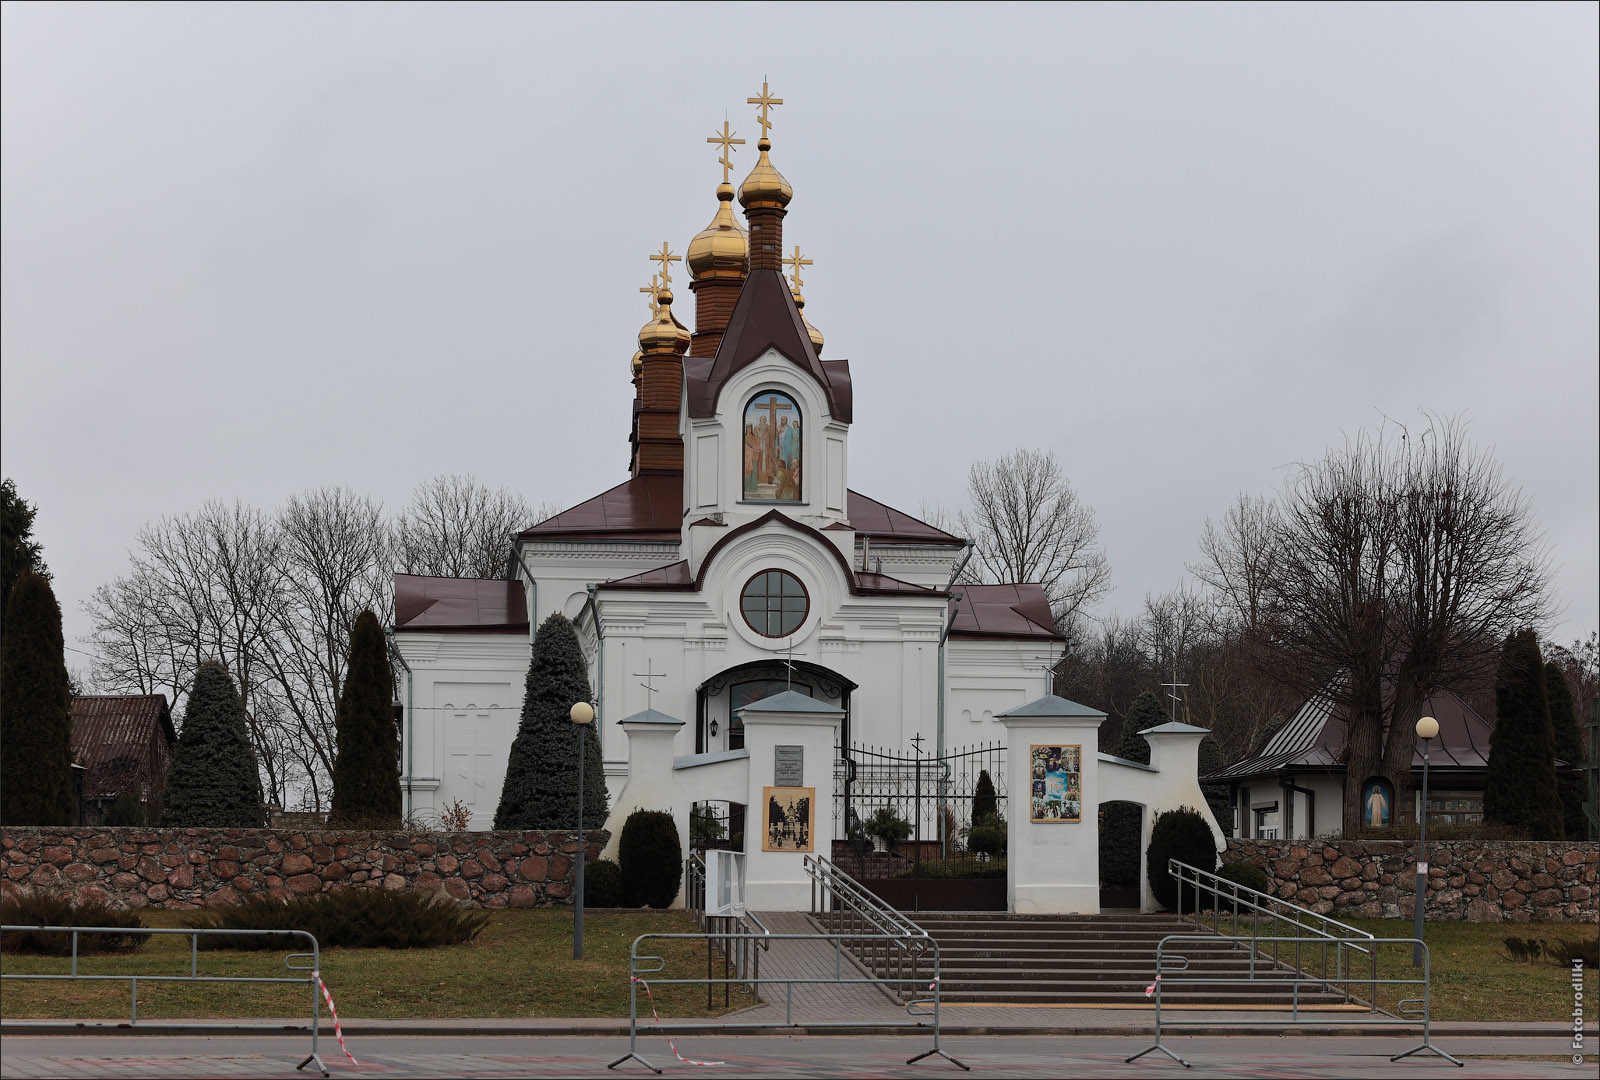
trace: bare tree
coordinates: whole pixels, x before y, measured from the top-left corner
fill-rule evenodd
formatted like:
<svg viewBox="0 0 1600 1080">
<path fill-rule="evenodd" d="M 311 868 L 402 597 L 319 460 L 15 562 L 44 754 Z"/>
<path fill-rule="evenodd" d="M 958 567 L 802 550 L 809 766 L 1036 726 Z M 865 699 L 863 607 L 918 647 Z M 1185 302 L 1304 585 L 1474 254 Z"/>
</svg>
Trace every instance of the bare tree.
<svg viewBox="0 0 1600 1080">
<path fill-rule="evenodd" d="M 494 490 L 478 483 L 472 476 L 441 475 L 416 486 L 410 502 L 394 522 L 395 564 L 402 572 L 436 576 L 495 579 L 505 575 L 510 537 L 535 522 L 546 508 L 535 509 L 522 497 L 502 488 Z"/>
<path fill-rule="evenodd" d="M 993 460 L 973 463 L 968 474 L 969 509 L 958 514 L 959 529 L 974 541 L 974 555 L 964 575 L 975 582 L 1037 582 L 1045 587 L 1058 622 L 1067 622 L 1103 596 L 1110 588 L 1110 568 L 1093 510 L 1081 502 L 1051 451 L 1022 448 Z"/>
<path fill-rule="evenodd" d="M 1423 701 L 1436 690 L 1468 691 L 1486 668 L 1486 658 L 1510 630 L 1542 619 L 1547 585 L 1544 551 L 1526 500 L 1506 483 L 1488 453 L 1469 448 L 1459 422 L 1431 420 L 1417 435 L 1390 424 L 1348 438 L 1344 447 L 1296 469 L 1274 509 L 1242 499 L 1220 529 L 1209 527 L 1202 539 L 1203 562 L 1197 570 L 1250 634 L 1260 668 L 1302 699 L 1324 690 L 1347 715 L 1345 831 L 1353 835 L 1360 827 L 1360 780 L 1382 774 L 1393 784 L 1400 805 L 1410 791 L 1415 722 Z"/>
</svg>

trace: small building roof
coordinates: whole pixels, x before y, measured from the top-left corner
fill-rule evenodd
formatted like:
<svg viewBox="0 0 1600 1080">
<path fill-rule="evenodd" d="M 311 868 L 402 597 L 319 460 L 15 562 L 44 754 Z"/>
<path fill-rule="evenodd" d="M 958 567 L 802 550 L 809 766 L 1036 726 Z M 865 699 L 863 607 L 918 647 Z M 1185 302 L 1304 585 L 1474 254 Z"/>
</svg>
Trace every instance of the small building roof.
<svg viewBox="0 0 1600 1080">
<path fill-rule="evenodd" d="M 906 513 L 851 490 L 847 494 L 847 514 L 851 527 L 859 534 L 881 543 L 923 543 L 956 546 L 964 544 L 964 540 Z"/>
<path fill-rule="evenodd" d="M 512 633 L 528 631 L 529 625 L 524 589 L 519 582 L 500 579 L 451 578 L 395 574 L 395 631 Z"/>
<path fill-rule="evenodd" d="M 651 724 L 667 726 L 682 726 L 685 722 L 652 708 L 635 713 L 616 722 L 620 724 Z"/>
<path fill-rule="evenodd" d="M 168 702 L 164 694 L 147 695 L 79 695 L 71 701 L 71 744 L 73 761 L 86 769 L 84 795 L 92 797 L 118 796 L 132 784 L 140 781 L 147 766 L 153 738 L 160 737 L 170 746 L 177 740 Z"/>
<path fill-rule="evenodd" d="M 1064 636 L 1056 629 L 1047 594 L 1042 585 L 1030 583 L 1012 584 L 962 585 L 952 587 L 952 593 L 963 596 L 949 634 L 954 637 L 973 638 L 1000 638 L 1062 641 Z"/>
<path fill-rule="evenodd" d="M 1137 732 L 1141 735 L 1175 733 L 1198 734 L 1209 734 L 1209 729 L 1181 722 L 1171 721 Z"/>
<path fill-rule="evenodd" d="M 738 712 L 836 713 L 842 711 L 839 707 L 822 702 L 793 690 L 787 690 L 777 694 L 761 699 L 736 710 Z"/>
<path fill-rule="evenodd" d="M 1106 718 L 1106 713 L 1055 695 L 1050 694 L 1005 712 L 997 714 L 999 718 L 1016 717 L 1097 717 L 1102 719 Z"/>
<path fill-rule="evenodd" d="M 1295 772 L 1344 772 L 1348 722 L 1346 709 L 1326 689 L 1309 699 L 1295 716 L 1274 733 L 1260 752 L 1203 778 L 1209 781 L 1235 781 Z M 1492 726 L 1456 694 L 1442 690 L 1422 702 L 1422 715 L 1433 715 L 1440 725 L 1440 735 L 1430 751 L 1430 768 L 1452 770 L 1479 770 L 1486 769 Z M 1421 770 L 1422 764 L 1420 739 L 1413 755 L 1413 768 Z"/>
</svg>

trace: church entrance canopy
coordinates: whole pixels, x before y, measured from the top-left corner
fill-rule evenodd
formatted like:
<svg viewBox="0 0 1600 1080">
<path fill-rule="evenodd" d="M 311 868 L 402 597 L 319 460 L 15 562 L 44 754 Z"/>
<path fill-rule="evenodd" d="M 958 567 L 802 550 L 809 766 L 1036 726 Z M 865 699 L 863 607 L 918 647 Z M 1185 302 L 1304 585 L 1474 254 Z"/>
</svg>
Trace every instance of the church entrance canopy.
<svg viewBox="0 0 1600 1080">
<path fill-rule="evenodd" d="M 775 658 L 738 665 L 727 669 L 707 679 L 696 689 L 696 753 L 743 747 L 743 727 L 736 710 L 789 689 L 836 705 L 846 712 L 841 729 L 847 739 L 850 728 L 850 693 L 858 687 L 855 682 L 826 667 L 805 661 Z"/>
</svg>

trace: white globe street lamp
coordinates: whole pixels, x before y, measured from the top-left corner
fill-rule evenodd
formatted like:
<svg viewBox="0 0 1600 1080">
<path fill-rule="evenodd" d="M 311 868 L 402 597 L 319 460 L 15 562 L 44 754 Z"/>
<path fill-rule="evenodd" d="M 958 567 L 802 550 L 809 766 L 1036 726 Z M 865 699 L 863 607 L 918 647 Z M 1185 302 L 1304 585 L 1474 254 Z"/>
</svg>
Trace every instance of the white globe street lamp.
<svg viewBox="0 0 1600 1080">
<path fill-rule="evenodd" d="M 575 914 L 573 959 L 581 959 L 583 952 L 584 877 L 585 846 L 584 821 L 584 789 L 586 729 L 595 719 L 595 709 L 589 702 L 580 701 L 570 706 L 569 715 L 577 733 L 579 754 L 578 799 L 578 846 L 575 868 Z"/>
<path fill-rule="evenodd" d="M 1414 937 L 1420 942 L 1414 947 L 1413 966 L 1420 967 L 1423 963 L 1423 946 L 1425 894 L 1428 871 L 1425 852 L 1426 822 L 1428 796 L 1429 756 L 1432 740 L 1439 735 L 1439 725 L 1435 717 L 1425 716 L 1418 720 L 1415 726 L 1416 735 L 1423 740 L 1423 782 L 1418 816 L 1419 826 L 1419 841 L 1416 876 L 1416 889 L 1414 905 Z"/>
</svg>

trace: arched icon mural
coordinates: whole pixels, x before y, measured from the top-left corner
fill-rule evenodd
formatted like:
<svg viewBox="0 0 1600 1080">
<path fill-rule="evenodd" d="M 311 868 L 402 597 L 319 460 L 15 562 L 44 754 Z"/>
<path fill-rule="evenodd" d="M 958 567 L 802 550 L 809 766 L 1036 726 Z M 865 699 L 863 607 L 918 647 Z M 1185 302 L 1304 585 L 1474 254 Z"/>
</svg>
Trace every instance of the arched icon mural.
<svg viewBox="0 0 1600 1080">
<path fill-rule="evenodd" d="M 1391 826 L 1394 796 L 1392 785 L 1386 779 L 1379 777 L 1368 778 L 1362 787 L 1362 821 L 1364 826 L 1380 828 Z"/>
<path fill-rule="evenodd" d="M 755 395 L 747 405 L 744 414 L 743 457 L 743 498 L 749 500 L 774 501 L 799 501 L 801 497 L 802 436 L 800 411 L 793 398 L 781 392 L 765 391 Z"/>
</svg>

